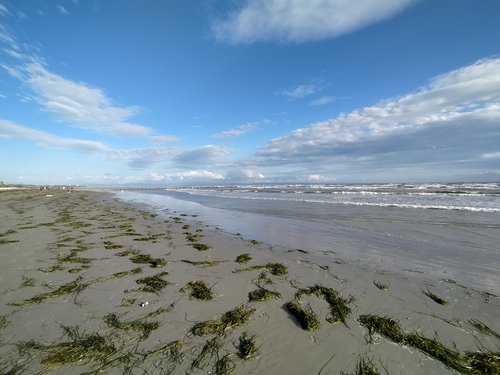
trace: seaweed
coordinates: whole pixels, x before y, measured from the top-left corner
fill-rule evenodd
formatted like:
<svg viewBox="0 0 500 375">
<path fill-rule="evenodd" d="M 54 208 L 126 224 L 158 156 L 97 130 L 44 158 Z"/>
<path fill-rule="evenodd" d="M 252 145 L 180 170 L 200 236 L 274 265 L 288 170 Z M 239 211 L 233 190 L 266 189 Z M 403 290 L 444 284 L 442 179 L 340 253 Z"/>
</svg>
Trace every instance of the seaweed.
<svg viewBox="0 0 500 375">
<path fill-rule="evenodd" d="M 317 284 L 312 287 L 301 289 L 296 293 L 296 299 L 300 299 L 303 294 L 310 295 L 314 295 L 320 298 L 322 297 L 330 306 L 330 316 L 326 320 L 331 323 L 339 322 L 339 321 L 345 324 L 348 317 L 351 313 L 351 309 L 348 305 L 353 302 L 353 298 L 347 299 L 341 297 L 337 291 L 331 288 Z"/>
<path fill-rule="evenodd" d="M 422 293 L 433 300 L 437 303 L 441 305 L 445 305 L 448 304 L 448 300 L 446 300 L 427 290 L 428 291 L 422 291 Z"/>
<path fill-rule="evenodd" d="M 45 273 L 50 273 L 63 270 L 64 269 L 62 265 L 60 264 L 56 264 L 56 265 L 48 267 L 43 269 L 38 269 L 41 271 Z"/>
<path fill-rule="evenodd" d="M 262 265 L 258 265 L 242 269 L 237 269 L 232 272 L 236 273 L 255 270 L 260 269 L 265 269 L 267 270 L 274 275 L 281 276 L 286 275 L 288 272 L 288 268 L 287 266 L 280 263 L 267 263 L 269 264 Z"/>
<path fill-rule="evenodd" d="M 480 321 L 476 319 L 471 319 L 467 322 L 475 328 L 480 332 L 486 335 L 489 335 L 497 338 L 500 339 L 500 334 L 499 334 L 493 330 L 488 326 Z"/>
<path fill-rule="evenodd" d="M 256 357 L 258 353 L 258 348 L 256 344 L 256 335 L 250 335 L 245 331 L 239 338 L 239 342 L 238 349 L 239 351 L 238 356 L 245 360 L 251 359 Z"/>
<path fill-rule="evenodd" d="M 213 260 L 197 261 L 193 261 L 182 259 L 181 262 L 187 263 L 201 268 L 205 268 L 209 267 L 214 266 L 220 263 L 225 262 L 224 260 Z"/>
<path fill-rule="evenodd" d="M 281 298 L 281 294 L 280 293 L 275 291 L 271 291 L 262 287 L 259 287 L 259 288 L 255 290 L 248 293 L 248 297 L 250 302 L 259 301 L 257 302 L 265 301 L 277 298 Z"/>
<path fill-rule="evenodd" d="M 138 267 L 128 271 L 124 271 L 118 272 L 108 276 L 104 277 L 105 280 L 121 278 L 127 276 L 137 274 L 142 272 L 142 268 Z"/>
<path fill-rule="evenodd" d="M 373 315 L 361 315 L 359 319 L 360 323 L 367 328 L 371 338 L 373 333 L 377 333 L 401 345 L 406 345 L 417 349 L 426 354 L 430 357 L 438 360 L 446 366 L 464 374 L 500 374 L 500 352 L 467 352 L 463 354 L 455 350 L 446 347 L 443 343 L 436 339 L 432 339 L 425 337 L 418 333 L 403 334 L 399 322 L 392 318 Z"/>
<path fill-rule="evenodd" d="M 127 250 L 117 253 L 114 254 L 114 255 L 122 257 L 130 255 L 133 252 L 129 250 Z"/>
<path fill-rule="evenodd" d="M 0 316 L 0 330 L 4 329 L 8 324 L 8 321 L 6 316 Z"/>
<path fill-rule="evenodd" d="M 132 262 L 138 264 L 149 264 L 151 268 L 159 268 L 165 266 L 167 263 L 164 259 L 160 258 L 153 258 L 149 255 L 145 254 L 137 254 L 128 259 Z"/>
<path fill-rule="evenodd" d="M 246 263 L 252 259 L 252 258 L 249 253 L 243 253 L 245 254 L 238 255 L 235 260 L 235 262 L 242 264 Z"/>
<path fill-rule="evenodd" d="M 405 336 L 404 343 L 409 346 L 416 348 L 433 358 L 438 360 L 447 366 L 447 367 L 455 369 L 461 372 L 466 371 L 461 357 L 459 352 L 450 349 L 446 347 L 439 341 L 435 339 L 430 339 L 423 336 L 418 333 L 412 333 Z"/>
<path fill-rule="evenodd" d="M 253 239 L 249 241 L 251 244 L 255 246 L 256 245 L 260 244 L 260 242 L 256 240 L 253 240 Z"/>
<path fill-rule="evenodd" d="M 402 331 L 401 327 L 398 321 L 389 317 L 382 317 L 370 314 L 365 315 L 361 315 L 359 318 L 360 323 L 367 328 L 371 341 L 373 338 L 373 334 L 376 333 L 381 335 L 397 343 L 404 343 L 404 335 Z"/>
<path fill-rule="evenodd" d="M 222 335 L 226 330 L 234 328 L 247 322 L 251 316 L 256 310 L 248 307 L 244 305 L 240 305 L 234 309 L 226 312 L 220 318 L 197 323 L 191 328 L 191 331 L 194 335 L 201 336 L 209 334 L 213 334 Z"/>
<path fill-rule="evenodd" d="M 78 294 L 91 284 L 88 282 L 82 282 L 82 277 L 80 277 L 75 280 L 66 284 L 60 286 L 53 290 L 49 292 L 40 294 L 35 296 L 20 303 L 12 303 L 12 305 L 19 306 L 27 305 L 32 304 L 37 304 L 42 302 L 50 298 L 54 298 L 60 296 L 70 294 Z"/>
<path fill-rule="evenodd" d="M 136 280 L 136 283 L 144 286 L 140 288 L 141 291 L 155 293 L 157 294 L 170 283 L 166 281 L 161 278 L 169 273 L 165 272 L 162 272 L 152 276 L 143 278 Z"/>
<path fill-rule="evenodd" d="M 206 284 L 202 281 L 194 281 L 190 282 L 180 290 L 184 292 L 188 291 L 190 292 L 190 296 L 199 300 L 211 300 L 213 299 L 213 295 L 210 287 L 209 289 Z"/>
<path fill-rule="evenodd" d="M 315 331 L 320 327 L 320 323 L 318 317 L 314 311 L 308 305 L 306 309 L 302 308 L 301 304 L 299 300 L 296 299 L 284 305 L 288 312 L 294 316 L 302 328 L 307 331 Z"/>
<path fill-rule="evenodd" d="M 232 354 L 226 354 L 221 358 L 216 361 L 215 366 L 212 372 L 213 375 L 229 375 L 234 371 L 235 365 L 230 358 Z"/>
<path fill-rule="evenodd" d="M 152 235 L 135 238 L 134 237 L 133 241 L 137 241 L 148 242 L 157 243 L 166 238 L 168 239 L 168 236 L 163 234 L 150 234 Z"/>
<path fill-rule="evenodd" d="M 25 342 L 18 344 L 18 348 L 22 351 L 31 350 L 41 351 L 46 354 L 42 359 L 42 364 L 57 365 L 79 362 L 83 360 L 90 361 L 92 360 L 103 361 L 110 356 L 116 353 L 116 349 L 112 343 L 108 343 L 106 339 L 97 333 L 90 334 L 80 333 L 77 328 L 63 326 L 66 335 L 69 337 L 70 341 L 61 343 L 49 344 L 45 345 L 34 341 Z"/>
<path fill-rule="evenodd" d="M 210 340 L 207 340 L 205 344 L 200 352 L 196 358 L 191 364 L 191 368 L 202 368 L 199 366 L 202 366 L 208 354 L 212 357 L 217 353 L 221 345 L 221 342 L 219 337 L 215 337 Z"/>
<path fill-rule="evenodd" d="M 257 279 L 256 281 L 255 279 L 255 284 L 260 287 L 263 285 L 261 284 L 273 284 L 273 281 L 268 277 L 267 272 L 268 271 L 264 271 L 260 273 Z"/>
<path fill-rule="evenodd" d="M 22 281 L 20 287 L 21 288 L 27 287 L 31 287 L 35 286 L 35 278 L 29 278 L 24 276 L 22 277 Z"/>
<path fill-rule="evenodd" d="M 386 291 L 388 290 L 389 286 L 388 284 L 380 283 L 382 282 L 373 281 L 373 283 L 377 288 L 381 290 Z"/>
<path fill-rule="evenodd" d="M 104 241 L 104 245 L 105 249 L 110 250 L 122 248 L 124 247 L 124 245 L 112 242 L 113 241 Z"/>
<path fill-rule="evenodd" d="M 380 374 L 377 370 L 373 362 L 373 360 L 367 357 L 360 357 L 356 366 L 356 370 L 355 374 L 358 375 L 378 375 Z"/>
<path fill-rule="evenodd" d="M 148 337 L 152 331 L 159 328 L 159 322 L 146 322 L 140 319 L 129 321 L 124 322 L 119 320 L 117 314 L 113 313 L 108 313 L 104 318 L 104 322 L 110 327 L 111 327 L 126 331 L 130 331 L 130 330 L 142 332 L 142 338 L 144 339 Z"/>
<path fill-rule="evenodd" d="M 0 239 L 0 245 L 5 245 L 11 243 L 16 243 L 21 241 L 18 240 L 14 240 Z"/>
<path fill-rule="evenodd" d="M 211 246 L 206 244 L 196 243 L 192 243 L 191 246 L 195 249 L 199 251 L 205 251 L 211 249 Z"/>
</svg>

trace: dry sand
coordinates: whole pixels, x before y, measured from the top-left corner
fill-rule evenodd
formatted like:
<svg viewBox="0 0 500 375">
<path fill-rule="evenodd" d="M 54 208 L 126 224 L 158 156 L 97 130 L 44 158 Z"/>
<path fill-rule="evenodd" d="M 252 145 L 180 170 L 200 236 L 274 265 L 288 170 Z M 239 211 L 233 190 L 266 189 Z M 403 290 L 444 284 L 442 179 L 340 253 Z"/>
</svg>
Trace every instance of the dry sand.
<svg viewBox="0 0 500 375">
<path fill-rule="evenodd" d="M 369 313 L 398 320 L 405 335 L 416 333 L 442 343 L 461 364 L 468 352 L 490 353 L 496 373 L 500 367 L 500 298 L 492 293 L 473 289 L 450 280 L 429 280 L 416 273 L 404 277 L 335 259 L 326 264 L 307 250 L 277 249 L 213 229 L 182 213 L 165 212 L 160 216 L 141 207 L 123 203 L 105 193 L 55 190 L 0 191 L 0 374 L 73 374 L 77 373 L 134 374 L 342 374 L 370 373 L 414 374 L 486 373 L 486 369 L 457 371 L 448 367 L 434 354 L 417 349 L 406 341 L 400 342 L 375 334 L 370 337 L 367 327 L 361 324 L 360 317 Z M 313 331 L 305 331 L 285 307 L 300 290 L 317 284 L 334 289 L 352 310 L 344 322 L 328 323 L 330 308 L 324 298 L 303 295 L 299 301 L 305 309 L 311 308 L 319 317 L 320 327 Z M 194 335 L 191 330 L 198 323 L 219 318 L 239 305 L 255 311 L 242 325 L 225 329 L 221 334 Z M 184 288 L 190 281 L 204 281 L 215 297 L 210 301 L 196 300 Z M 258 351 L 254 358 L 245 360 L 240 357 L 239 339 L 244 332 L 254 337 Z M 289 268 L 286 275 L 276 275 L 261 269 L 239 272 L 235 270 L 269 263 L 281 263 Z M 162 273 L 159 278 L 169 283 L 156 293 L 143 290 L 144 285 L 135 281 Z M 260 287 L 279 293 L 280 297 L 262 302 L 249 302 L 248 293 Z M 131 262 L 137 254 L 150 255 L 154 262 L 142 264 Z M 201 358 L 203 347 L 215 337 L 219 345 Z M 237 264 L 235 257 L 248 252 L 252 258 L 247 264 Z M 448 302 L 442 306 L 424 293 L 428 290 Z M 186 262 L 222 261 L 206 267 Z M 197 251 L 192 243 L 210 245 L 210 250 Z M 363 360 L 371 365 L 362 372 L 357 368 Z M 257 279 L 264 271 L 269 283 Z"/>
</svg>

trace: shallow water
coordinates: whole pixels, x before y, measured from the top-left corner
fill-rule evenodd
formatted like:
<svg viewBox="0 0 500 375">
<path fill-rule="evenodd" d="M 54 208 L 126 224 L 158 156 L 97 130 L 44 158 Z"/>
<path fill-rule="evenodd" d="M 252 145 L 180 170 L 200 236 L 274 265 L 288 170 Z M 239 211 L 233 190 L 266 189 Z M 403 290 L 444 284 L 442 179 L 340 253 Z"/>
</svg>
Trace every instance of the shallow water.
<svg viewBox="0 0 500 375">
<path fill-rule="evenodd" d="M 459 201 L 462 207 L 479 206 L 488 209 L 428 209 L 394 205 L 333 203 L 308 199 L 268 199 L 271 195 L 278 196 L 292 195 L 289 188 L 278 191 L 274 185 L 272 192 L 260 193 L 249 187 L 234 189 L 221 188 L 178 190 L 140 191 L 116 193 L 120 199 L 146 204 L 161 212 L 167 209 L 190 215 L 196 215 L 200 221 L 228 232 L 241 234 L 246 238 L 264 242 L 274 247 L 293 249 L 300 248 L 322 256 L 339 259 L 378 269 L 399 272 L 418 272 L 432 279 L 451 278 L 462 284 L 500 294 L 500 211 L 496 207 L 497 191 L 492 194 L 479 193 L 486 199 L 482 202 L 477 192 L 464 193 L 464 187 L 457 193 L 446 192 L 448 203 L 448 207 L 456 206 Z M 474 203 L 466 203 L 464 194 L 474 194 Z M 451 194 L 459 194 L 454 202 Z M 326 195 L 322 192 L 307 195 Z M 259 193 L 264 199 L 258 199 Z"/>
</svg>

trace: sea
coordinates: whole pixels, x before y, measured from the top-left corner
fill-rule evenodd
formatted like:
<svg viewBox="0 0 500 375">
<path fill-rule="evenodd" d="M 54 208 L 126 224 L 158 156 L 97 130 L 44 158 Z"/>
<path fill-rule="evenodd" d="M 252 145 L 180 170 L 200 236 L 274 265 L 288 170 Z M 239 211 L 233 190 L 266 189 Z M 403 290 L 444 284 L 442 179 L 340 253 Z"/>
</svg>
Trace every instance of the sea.
<svg viewBox="0 0 500 375">
<path fill-rule="evenodd" d="M 213 228 L 267 244 L 270 249 L 300 249 L 325 259 L 355 263 L 381 272 L 420 273 L 424 277 L 435 280 L 445 279 L 500 295 L 500 183 L 428 183 L 424 184 L 268 184 L 173 187 L 152 190 L 120 191 L 115 196 L 125 201 L 144 204 L 166 218 L 176 214 L 183 214 Z"/>
</svg>

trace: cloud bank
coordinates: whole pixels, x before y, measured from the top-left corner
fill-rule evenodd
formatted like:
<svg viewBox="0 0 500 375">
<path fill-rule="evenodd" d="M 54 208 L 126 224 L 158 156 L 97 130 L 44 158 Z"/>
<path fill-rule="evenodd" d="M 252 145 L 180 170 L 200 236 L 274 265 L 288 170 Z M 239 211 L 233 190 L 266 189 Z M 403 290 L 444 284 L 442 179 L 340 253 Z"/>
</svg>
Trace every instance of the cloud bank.
<svg viewBox="0 0 500 375">
<path fill-rule="evenodd" d="M 273 139 L 257 151 L 256 158 L 260 166 L 309 166 L 322 170 L 337 170 L 357 168 L 369 172 L 372 167 L 386 168 L 390 166 L 411 168 L 417 165 L 459 164 L 474 163 L 486 160 L 481 155 L 495 155 L 500 149 L 500 68 L 500 58 L 489 58 L 434 78 L 425 86 L 416 91 L 338 116 L 295 131 L 288 135 Z"/>
<path fill-rule="evenodd" d="M 217 21 L 213 26 L 213 31 L 217 40 L 231 44 L 250 43 L 261 41 L 277 41 L 289 43 L 297 43 L 331 38 L 357 30 L 390 17 L 403 10 L 417 0 L 332 0 L 254 0 L 245 2 L 243 7 L 237 11 L 232 13 L 225 19 Z"/>
</svg>

